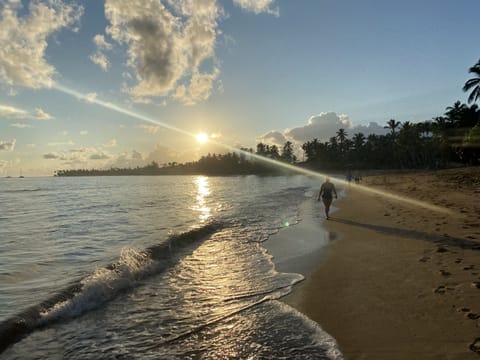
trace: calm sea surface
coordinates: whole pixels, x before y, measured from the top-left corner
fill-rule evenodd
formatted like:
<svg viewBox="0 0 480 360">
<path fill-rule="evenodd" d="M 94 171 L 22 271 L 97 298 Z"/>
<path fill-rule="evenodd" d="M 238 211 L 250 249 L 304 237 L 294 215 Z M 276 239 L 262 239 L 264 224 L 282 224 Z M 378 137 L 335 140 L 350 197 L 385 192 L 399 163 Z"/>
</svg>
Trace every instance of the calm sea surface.
<svg viewBox="0 0 480 360">
<path fill-rule="evenodd" d="M 151 176 L 147 177 L 96 177 L 0 179 L 0 346 L 2 359 L 237 359 L 292 359 L 342 359 L 332 338 L 313 322 L 278 299 L 292 290 L 293 285 L 303 279 L 299 274 L 278 273 L 261 243 L 284 226 L 299 222 L 298 210 L 301 203 L 312 197 L 319 183 L 304 176 L 282 177 L 256 177 Z"/>
</svg>

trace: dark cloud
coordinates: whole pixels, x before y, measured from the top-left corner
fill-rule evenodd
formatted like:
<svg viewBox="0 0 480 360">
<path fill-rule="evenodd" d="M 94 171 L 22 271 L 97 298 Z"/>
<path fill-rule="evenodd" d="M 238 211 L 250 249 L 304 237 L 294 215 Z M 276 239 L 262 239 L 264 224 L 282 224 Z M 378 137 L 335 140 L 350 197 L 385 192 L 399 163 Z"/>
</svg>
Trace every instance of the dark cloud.
<svg viewBox="0 0 480 360">
<path fill-rule="evenodd" d="M 56 153 L 51 152 L 51 153 L 44 154 L 43 157 L 45 159 L 60 159 L 61 157 L 62 156 Z"/>
</svg>

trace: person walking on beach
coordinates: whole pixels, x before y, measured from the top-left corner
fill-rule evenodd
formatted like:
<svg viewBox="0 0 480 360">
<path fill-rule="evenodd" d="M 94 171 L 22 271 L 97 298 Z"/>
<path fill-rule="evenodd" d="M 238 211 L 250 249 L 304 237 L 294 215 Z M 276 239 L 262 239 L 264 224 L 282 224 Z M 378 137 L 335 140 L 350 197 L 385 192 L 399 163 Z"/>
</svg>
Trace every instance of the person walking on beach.
<svg viewBox="0 0 480 360">
<path fill-rule="evenodd" d="M 333 198 L 333 194 L 334 194 L 336 199 L 338 198 L 337 194 L 336 189 L 333 183 L 331 183 L 329 177 L 328 178 L 327 176 L 325 181 L 321 186 L 318 198 L 319 202 L 321 197 L 322 198 L 325 208 L 326 219 L 328 220 L 329 218 L 329 214 L 330 206 L 332 202 Z"/>
</svg>

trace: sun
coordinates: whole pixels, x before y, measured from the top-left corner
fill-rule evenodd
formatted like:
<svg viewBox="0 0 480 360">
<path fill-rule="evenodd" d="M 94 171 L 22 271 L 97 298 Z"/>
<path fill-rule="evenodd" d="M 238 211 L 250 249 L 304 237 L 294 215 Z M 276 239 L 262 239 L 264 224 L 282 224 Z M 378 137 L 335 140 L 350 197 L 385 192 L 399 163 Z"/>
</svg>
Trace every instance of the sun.
<svg viewBox="0 0 480 360">
<path fill-rule="evenodd" d="M 204 133 L 198 133 L 196 136 L 196 138 L 197 142 L 203 144 L 207 142 L 209 137 L 208 134 Z"/>
</svg>

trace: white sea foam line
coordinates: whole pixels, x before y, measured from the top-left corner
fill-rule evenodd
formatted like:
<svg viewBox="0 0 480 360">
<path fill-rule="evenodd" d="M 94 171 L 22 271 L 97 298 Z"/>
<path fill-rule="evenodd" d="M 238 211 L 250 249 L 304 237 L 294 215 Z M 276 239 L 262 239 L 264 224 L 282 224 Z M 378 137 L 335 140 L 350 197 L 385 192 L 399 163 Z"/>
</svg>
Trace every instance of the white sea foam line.
<svg viewBox="0 0 480 360">
<path fill-rule="evenodd" d="M 294 308 L 283 302 L 275 301 L 274 304 L 281 308 L 284 312 L 288 312 L 300 318 L 303 322 L 307 328 L 314 332 L 317 345 L 324 346 L 326 345 L 327 347 L 326 351 L 329 358 L 333 360 L 343 360 L 344 358 L 338 347 L 336 340 L 329 334 L 324 330 L 323 330 L 319 324 L 309 318 L 305 315 Z"/>
<path fill-rule="evenodd" d="M 68 318 L 78 316 L 89 310 L 93 309 L 116 296 L 119 291 L 133 286 L 138 279 L 146 275 L 153 265 L 153 261 L 143 252 L 132 248 L 123 248 L 121 252 L 120 258 L 113 269 L 101 268 L 97 269 L 94 273 L 88 276 L 81 281 L 82 286 L 81 291 L 68 300 L 55 304 L 52 308 L 40 313 L 40 324 L 44 324 L 49 322 L 58 318 Z"/>
<path fill-rule="evenodd" d="M 152 124 L 158 125 L 196 139 L 196 134 L 187 131 L 136 112 L 124 108 L 118 105 L 100 100 L 96 98 L 92 98 L 77 91 L 57 83 L 53 86 L 57 90 L 87 102 L 93 103 L 106 108 Z M 360 185 L 355 185 L 357 189 L 369 193 L 392 199 L 393 200 L 428 209 L 432 211 L 451 215 L 455 214 L 451 210 L 422 201 L 384 191 L 375 189 Z M 223 147 L 231 151 L 243 154 L 248 157 L 306 175 L 315 177 L 324 178 L 327 174 L 306 169 L 254 154 L 211 139 L 209 139 L 210 142 Z M 335 181 L 344 185 L 350 184 L 344 180 L 336 179 Z"/>
</svg>

